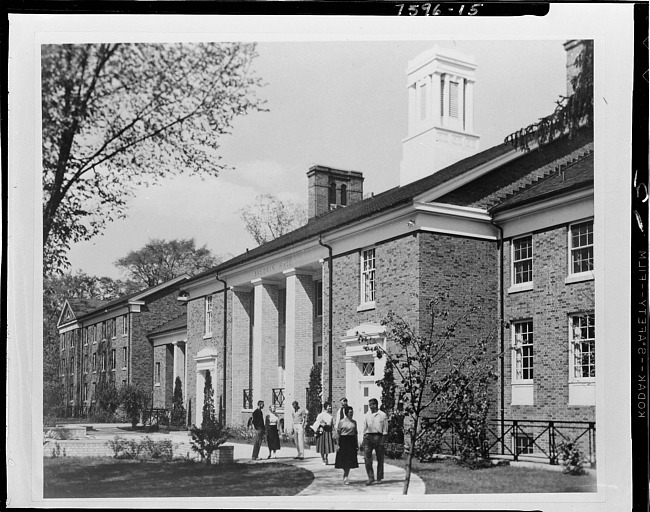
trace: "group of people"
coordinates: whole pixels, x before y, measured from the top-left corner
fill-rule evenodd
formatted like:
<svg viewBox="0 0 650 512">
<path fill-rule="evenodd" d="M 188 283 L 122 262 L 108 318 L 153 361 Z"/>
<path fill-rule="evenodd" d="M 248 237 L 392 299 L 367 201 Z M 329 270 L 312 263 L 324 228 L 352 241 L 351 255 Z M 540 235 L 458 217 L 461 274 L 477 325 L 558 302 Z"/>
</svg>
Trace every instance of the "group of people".
<svg viewBox="0 0 650 512">
<path fill-rule="evenodd" d="M 334 467 L 343 470 L 343 484 L 348 486 L 350 469 L 358 468 L 357 454 L 359 450 L 358 441 L 358 428 L 353 408 L 349 406 L 346 398 L 342 398 L 340 407 L 334 417 L 330 403 L 325 403 L 322 410 L 311 427 L 316 435 L 316 449 L 325 465 L 329 464 L 328 456 L 336 452 Z M 368 479 L 366 485 L 382 482 L 384 475 L 384 439 L 388 432 L 388 421 L 385 413 L 379 409 L 377 400 L 373 398 L 368 401 L 369 411 L 364 417 L 362 425 L 364 461 Z M 280 446 L 278 425 L 279 421 L 274 405 L 270 407 L 270 412 L 264 420 L 262 412 L 265 403 L 261 400 L 253 414 L 253 425 L 256 431 L 256 435 L 252 456 L 253 460 L 259 460 L 259 451 L 266 433 L 269 452 L 268 458 L 277 458 L 276 453 Z M 291 419 L 297 453 L 295 459 L 304 459 L 304 441 L 307 418 L 307 413 L 299 407 L 298 401 L 294 401 Z M 377 460 L 377 476 L 376 481 L 373 466 L 373 450 Z"/>
</svg>

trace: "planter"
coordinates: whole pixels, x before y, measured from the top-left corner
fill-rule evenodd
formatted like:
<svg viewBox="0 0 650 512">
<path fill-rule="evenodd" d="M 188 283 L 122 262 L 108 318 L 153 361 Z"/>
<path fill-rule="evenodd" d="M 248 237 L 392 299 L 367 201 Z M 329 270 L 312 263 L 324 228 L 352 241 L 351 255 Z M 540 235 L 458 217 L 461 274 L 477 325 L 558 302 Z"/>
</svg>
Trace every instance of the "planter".
<svg viewBox="0 0 650 512">
<path fill-rule="evenodd" d="M 211 463 L 216 465 L 231 464 L 234 462 L 234 446 L 219 446 L 212 454 Z"/>
</svg>

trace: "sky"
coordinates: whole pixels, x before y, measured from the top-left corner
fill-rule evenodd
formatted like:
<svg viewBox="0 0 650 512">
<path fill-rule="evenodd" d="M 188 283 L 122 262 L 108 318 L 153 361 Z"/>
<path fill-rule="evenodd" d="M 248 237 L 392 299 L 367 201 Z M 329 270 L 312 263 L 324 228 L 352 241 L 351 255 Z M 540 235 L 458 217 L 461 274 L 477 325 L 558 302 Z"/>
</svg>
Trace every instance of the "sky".
<svg viewBox="0 0 650 512">
<path fill-rule="evenodd" d="M 158 185 L 140 189 L 129 203 L 128 218 L 110 223 L 104 233 L 88 241 L 74 245 L 69 252 L 72 273 L 81 270 L 92 275 L 125 278 L 114 265 L 115 260 L 145 245 L 149 239 L 195 238 L 198 246 L 205 246 L 226 259 L 256 246 L 238 214 L 240 209 L 254 202 L 257 195 L 266 193 L 307 205 L 307 170 L 314 164 L 363 172 L 365 193 L 378 193 L 398 185 L 402 143 L 407 131 L 407 105 L 406 72 L 408 61 L 435 45 L 458 50 L 473 56 L 477 65 L 475 91 L 475 133 L 480 136 L 480 151 L 500 144 L 508 134 L 551 113 L 559 96 L 566 93 L 566 57 L 561 38 L 541 41 L 422 41 L 261 42 L 257 45 L 258 57 L 252 64 L 256 73 L 266 84 L 259 94 L 267 103 L 268 112 L 255 112 L 235 120 L 232 133 L 220 139 L 223 162 L 232 168 L 209 180 L 189 175 L 165 179 Z"/>
</svg>

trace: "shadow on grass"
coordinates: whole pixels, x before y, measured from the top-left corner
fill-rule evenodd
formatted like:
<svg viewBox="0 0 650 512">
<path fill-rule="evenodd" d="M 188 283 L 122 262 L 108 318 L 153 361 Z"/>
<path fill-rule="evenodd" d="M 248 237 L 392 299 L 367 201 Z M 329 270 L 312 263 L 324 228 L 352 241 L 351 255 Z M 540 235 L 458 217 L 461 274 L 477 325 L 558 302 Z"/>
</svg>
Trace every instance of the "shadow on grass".
<svg viewBox="0 0 650 512">
<path fill-rule="evenodd" d="M 576 475 L 568 475 L 561 472 L 548 469 L 510 466 L 499 466 L 483 469 L 477 469 L 473 470 L 462 466 L 451 460 L 423 463 L 414 460 L 412 469 L 426 484 L 426 494 L 485 494 L 508 493 L 544 493 L 597 492 L 596 476 L 592 474 Z M 405 461 L 389 461 L 403 468 Z"/>
<path fill-rule="evenodd" d="M 44 498 L 92 498 L 191 497 L 272 496 L 293 496 L 311 484 L 314 478 L 312 473 L 299 467 L 274 463 L 254 464 L 207 465 L 185 460 L 163 461 L 140 461 L 105 459 L 73 458 L 44 459 Z"/>
</svg>

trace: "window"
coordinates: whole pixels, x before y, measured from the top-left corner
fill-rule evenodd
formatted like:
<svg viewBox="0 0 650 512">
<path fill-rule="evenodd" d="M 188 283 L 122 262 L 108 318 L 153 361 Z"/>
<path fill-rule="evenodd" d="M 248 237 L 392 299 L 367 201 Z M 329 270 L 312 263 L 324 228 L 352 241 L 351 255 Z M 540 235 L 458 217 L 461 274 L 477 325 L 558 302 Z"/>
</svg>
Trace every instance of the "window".
<svg viewBox="0 0 650 512">
<path fill-rule="evenodd" d="M 584 314 L 570 317 L 570 336 L 572 347 L 572 379 L 576 380 L 595 379 L 595 318 L 593 314 Z"/>
<path fill-rule="evenodd" d="M 122 335 L 127 335 L 128 333 L 128 317 L 127 315 L 123 315 L 121 318 L 122 328 Z"/>
<path fill-rule="evenodd" d="M 86 346 L 88 345 L 88 328 L 84 328 L 82 331 L 82 333 L 83 345 Z"/>
<path fill-rule="evenodd" d="M 104 352 L 102 353 L 101 364 L 101 369 L 102 371 L 106 371 L 106 352 Z"/>
<path fill-rule="evenodd" d="M 71 375 L 74 374 L 74 367 L 75 369 L 74 362 L 74 355 L 71 355 L 70 361 L 70 365 L 69 372 Z"/>
<path fill-rule="evenodd" d="M 63 358 L 61 360 L 61 367 L 60 369 L 62 377 L 64 374 L 65 376 L 66 368 L 66 360 L 67 359 Z"/>
<path fill-rule="evenodd" d="M 88 387 L 87 383 L 84 383 L 83 388 L 83 395 L 82 399 L 84 402 L 88 400 Z"/>
<path fill-rule="evenodd" d="M 101 334 L 101 338 L 102 340 L 106 339 L 106 322 L 101 322 L 100 325 Z"/>
<path fill-rule="evenodd" d="M 588 221 L 579 224 L 575 224 L 570 227 L 569 234 L 570 262 L 570 274 L 576 274 L 585 272 L 589 272 L 593 270 L 593 221 Z"/>
<path fill-rule="evenodd" d="M 109 333 L 111 338 L 115 338 L 116 334 L 116 319 L 111 319 L 109 322 L 109 329 L 110 333 Z"/>
<path fill-rule="evenodd" d="M 72 331 L 71 333 L 70 331 L 70 348 L 73 349 L 74 349 L 75 345 L 76 331 Z"/>
<path fill-rule="evenodd" d="M 160 362 L 156 362 L 155 365 L 155 383 L 156 385 L 160 385 L 161 379 L 161 364 Z"/>
<path fill-rule="evenodd" d="M 369 376 L 374 376 L 375 372 L 375 362 L 373 361 L 371 362 L 362 362 L 361 365 L 361 370 L 362 376 L 366 377 Z"/>
<path fill-rule="evenodd" d="M 60 348 L 61 350 L 65 349 L 65 339 L 64 334 L 60 334 Z"/>
<path fill-rule="evenodd" d="M 92 384 L 92 402 L 95 402 L 96 390 L 96 384 L 94 381 Z"/>
<path fill-rule="evenodd" d="M 515 355 L 514 360 L 514 376 L 516 381 L 529 380 L 533 379 L 533 321 L 514 323 L 514 334 L 513 347 Z"/>
<path fill-rule="evenodd" d="M 315 316 L 323 316 L 323 284 L 322 280 L 317 280 L 319 281 L 315 281 Z"/>
<path fill-rule="evenodd" d="M 111 368 L 113 371 L 117 367 L 116 360 L 116 351 L 117 350 L 113 349 L 111 351 Z"/>
<path fill-rule="evenodd" d="M 521 433 L 515 434 L 515 444 L 516 454 L 533 454 L 533 445 L 534 447 L 533 439 L 529 435 Z"/>
<path fill-rule="evenodd" d="M 205 318 L 204 332 L 206 335 L 210 335 L 212 331 L 211 327 L 212 319 L 212 296 L 205 296 L 205 311 L 204 320 Z"/>
<path fill-rule="evenodd" d="M 520 239 L 513 240 L 512 249 L 512 260 L 513 264 L 512 269 L 512 284 L 514 285 L 526 283 L 532 283 L 533 279 L 533 245 L 532 236 L 528 236 Z"/>
<path fill-rule="evenodd" d="M 347 186 L 343 183 L 340 188 L 340 205 L 342 206 L 346 206 L 347 204 Z"/>
<path fill-rule="evenodd" d="M 127 347 L 123 347 L 122 350 L 123 357 L 122 355 L 123 361 L 123 368 L 126 368 L 127 366 Z"/>
<path fill-rule="evenodd" d="M 94 373 L 97 369 L 97 355 L 98 354 L 94 353 L 92 355 L 92 370 Z"/>
<path fill-rule="evenodd" d="M 458 102 L 459 84 L 458 82 L 450 82 L 449 85 L 450 90 L 449 91 L 449 116 L 451 117 L 458 118 L 459 116 Z"/>
<path fill-rule="evenodd" d="M 362 251 L 361 293 L 362 303 L 373 303 L 375 300 L 375 249 L 370 249 Z"/>
<path fill-rule="evenodd" d="M 336 203 L 336 184 L 333 180 L 329 185 L 328 197 L 328 201 L 330 205 L 335 205 Z"/>
<path fill-rule="evenodd" d="M 322 362 L 322 353 L 323 355 L 322 347 L 322 343 L 318 343 L 314 344 L 313 351 L 313 363 L 314 365 L 321 364 Z"/>
<path fill-rule="evenodd" d="M 84 370 L 84 374 L 87 374 L 88 372 L 88 355 L 86 354 L 84 355 L 83 364 Z"/>
</svg>

